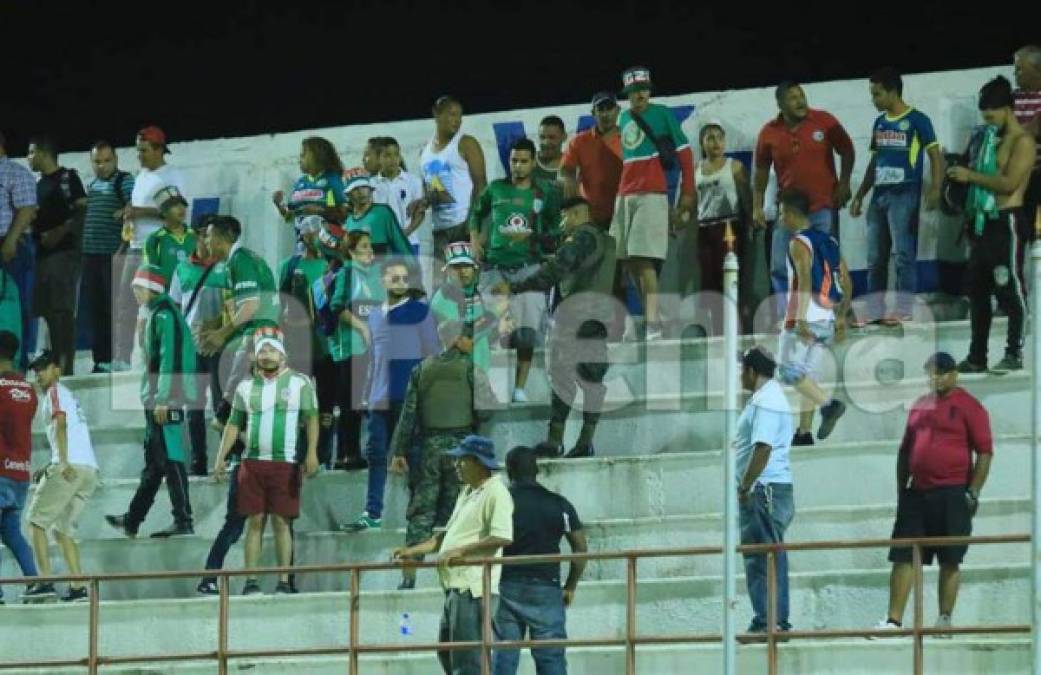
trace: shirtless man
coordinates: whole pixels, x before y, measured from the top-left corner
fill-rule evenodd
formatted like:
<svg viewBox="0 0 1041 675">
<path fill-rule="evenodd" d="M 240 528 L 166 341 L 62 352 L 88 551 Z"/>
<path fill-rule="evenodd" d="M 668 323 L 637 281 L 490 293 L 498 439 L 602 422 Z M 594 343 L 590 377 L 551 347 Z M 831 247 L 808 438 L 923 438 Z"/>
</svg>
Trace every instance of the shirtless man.
<svg viewBox="0 0 1041 675">
<path fill-rule="evenodd" d="M 986 84 L 980 91 L 979 106 L 984 122 L 996 130 L 996 169 L 993 173 L 976 171 L 965 167 L 951 167 L 947 173 L 951 180 L 971 184 L 967 207 L 968 231 L 971 244 L 967 272 L 970 301 L 971 342 L 969 356 L 957 366 L 960 373 L 974 373 L 987 371 L 987 349 L 992 317 L 991 296 L 996 295 L 1008 311 L 1007 345 L 1004 358 L 993 369 L 999 373 L 1022 369 L 1022 336 L 1026 307 L 1022 280 L 1016 264 L 1020 243 L 1018 225 L 1027 215 L 1023 213 L 1024 196 L 1036 155 L 1035 141 L 1015 118 L 1011 83 L 1003 77 L 997 77 Z"/>
</svg>

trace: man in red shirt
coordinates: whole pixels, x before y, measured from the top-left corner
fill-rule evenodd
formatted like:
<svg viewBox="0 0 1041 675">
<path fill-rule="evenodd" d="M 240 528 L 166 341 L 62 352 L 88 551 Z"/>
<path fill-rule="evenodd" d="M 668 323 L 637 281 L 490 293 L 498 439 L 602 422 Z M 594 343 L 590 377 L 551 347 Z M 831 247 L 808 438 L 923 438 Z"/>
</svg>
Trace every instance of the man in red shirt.
<svg viewBox="0 0 1041 675">
<path fill-rule="evenodd" d="M 897 469 L 898 507 L 892 538 L 963 537 L 971 535 L 972 521 L 979 504 L 979 495 L 988 475 L 993 454 L 993 445 L 988 413 L 977 399 L 957 386 L 958 373 L 956 360 L 949 353 L 937 352 L 925 363 L 932 392 L 918 399 L 911 410 L 898 456 Z M 959 588 L 959 568 L 968 546 L 923 548 L 922 563 L 929 566 L 935 555 L 940 561 L 938 627 L 949 627 Z M 891 548 L 888 559 L 894 563 L 890 583 L 890 600 L 887 618 L 878 624 L 878 629 L 900 628 L 905 606 L 913 583 L 912 548 Z M 977 455 L 973 465 L 972 454 Z"/>
<path fill-rule="evenodd" d="M 37 406 L 37 398 L 34 388 L 14 367 L 13 362 L 21 344 L 16 335 L 9 331 L 0 331 L 0 540 L 13 552 L 24 577 L 34 577 L 38 575 L 32 552 L 21 531 L 21 517 L 31 480 L 31 425 Z M 26 597 L 33 598 L 32 594 L 37 585 L 32 583 L 27 590 Z"/>
<path fill-rule="evenodd" d="M 618 121 L 620 110 L 614 94 L 606 91 L 597 93 L 592 100 L 592 110 L 595 121 L 594 126 L 576 135 L 567 148 L 560 168 L 565 187 L 565 199 L 581 195 L 589 201 L 593 223 L 606 230 L 610 226 L 622 171 L 622 152 Z"/>
<path fill-rule="evenodd" d="M 795 189 L 810 197 L 811 227 L 839 238 L 837 211 L 845 207 L 851 198 L 850 180 L 855 159 L 855 150 L 849 135 L 836 118 L 827 112 L 809 108 L 805 93 L 799 84 L 787 80 L 777 87 L 774 95 L 781 113 L 763 127 L 758 137 L 755 154 L 753 178 L 753 219 L 755 227 L 766 228 L 764 204 L 771 165 L 777 174 L 779 191 Z M 787 286 L 786 254 L 791 237 L 783 227 L 775 227 L 771 244 L 771 280 L 774 293 L 785 293 Z M 836 153 L 841 159 L 840 174 L 836 175 L 834 159 Z"/>
</svg>

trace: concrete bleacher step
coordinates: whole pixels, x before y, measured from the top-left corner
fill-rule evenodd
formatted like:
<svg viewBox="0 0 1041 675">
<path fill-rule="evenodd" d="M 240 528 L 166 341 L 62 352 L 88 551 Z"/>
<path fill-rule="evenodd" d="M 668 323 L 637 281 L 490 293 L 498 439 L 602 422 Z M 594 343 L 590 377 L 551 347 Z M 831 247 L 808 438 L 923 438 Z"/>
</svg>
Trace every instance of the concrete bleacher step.
<svg viewBox="0 0 1041 675">
<path fill-rule="evenodd" d="M 229 648 L 236 650 L 266 650 L 288 648 L 319 648 L 346 644 L 348 629 L 347 593 L 315 593 L 290 596 L 234 596 L 230 606 Z M 105 655 L 124 656 L 143 650 L 141 635 L 148 635 L 147 650 L 159 653 L 210 651 L 215 645 L 218 603 L 215 598 L 161 600 L 106 601 L 102 586 L 100 649 Z M 791 575 L 791 623 L 799 629 L 865 629 L 874 626 L 888 607 L 888 570 L 799 571 Z M 716 576 L 639 579 L 637 594 L 637 628 L 643 634 L 677 634 L 719 631 L 722 608 L 722 579 Z M 87 643 L 87 605 L 49 604 L 5 607 L 4 658 L 12 660 L 81 658 Z M 1030 612 L 1030 566 L 1004 564 L 992 566 L 964 566 L 956 625 L 1029 623 Z M 415 636 L 436 637 L 444 598 L 439 588 L 361 593 L 360 640 L 366 643 L 401 644 L 415 638 L 400 635 L 398 627 L 402 613 L 410 613 Z M 626 634 L 625 581 L 615 580 L 583 583 L 568 616 L 568 634 L 573 638 L 621 637 Z M 926 621 L 931 625 L 936 619 L 936 569 L 925 571 Z M 41 633 L 63 636 L 61 640 L 39 640 Z M 266 578 L 261 584 L 270 594 L 275 580 Z M 242 580 L 235 580 L 232 590 L 239 592 Z M 741 613 L 751 611 L 742 597 Z"/>
<path fill-rule="evenodd" d="M 694 516 L 675 516 L 584 522 L 592 552 L 657 548 L 715 546 L 722 540 L 722 521 L 719 512 Z M 213 538 L 196 535 L 171 541 L 144 539 L 93 539 L 81 544 L 82 565 L 85 570 L 103 570 L 110 573 L 201 569 Z M 884 539 L 890 537 L 895 508 L 891 503 L 872 506 L 800 508 L 786 536 L 789 541 Z M 360 534 L 329 532 L 300 532 L 296 540 L 296 561 L 303 565 L 337 561 L 381 561 L 404 542 L 404 529 L 387 529 Z M 794 552 L 790 556 L 791 571 L 888 569 L 886 548 Z M 1030 531 L 1029 499 L 984 499 L 973 526 L 976 536 Z M 642 578 L 688 577 L 721 574 L 721 556 L 695 556 L 680 558 L 650 558 L 639 564 Z M 129 582 L 108 585 L 105 596 L 109 600 L 188 597 L 195 595 L 196 579 Z M 968 554 L 967 562 L 977 565 L 1024 564 L 1030 559 L 1025 544 L 979 545 Z M 302 576 L 299 586 L 305 592 L 347 590 L 347 579 L 341 574 L 317 574 Z M 590 561 L 583 578 L 588 581 L 625 579 L 625 561 Z M 392 574 L 363 576 L 363 590 L 393 590 L 399 579 Z M 242 546 L 233 546 L 225 563 L 228 568 L 243 567 Z M 262 565 L 275 565 L 273 540 L 269 537 L 265 540 Z M 437 583 L 433 570 L 420 570 L 419 587 L 433 588 Z M 18 576 L 18 567 L 9 556 L 0 565 L 0 576 Z M 66 569 L 57 550 L 50 551 L 55 572 Z"/>
<path fill-rule="evenodd" d="M 721 451 L 713 451 L 542 462 L 541 482 L 570 499 L 583 519 L 598 520 L 702 514 L 718 512 L 722 500 Z M 793 449 L 791 457 L 796 488 L 796 508 L 895 503 L 894 473 L 898 441 L 894 439 L 852 444 L 830 443 Z M 334 530 L 339 523 L 357 516 L 364 506 L 366 473 L 326 472 L 303 484 L 301 516 L 296 525 L 298 532 Z M 1025 496 L 1029 491 L 1029 444 L 1023 436 L 998 436 L 996 454 L 984 496 L 1009 498 Z M 87 505 L 80 519 L 79 536 L 83 539 L 110 539 L 122 536 L 103 522 L 103 514 L 123 514 L 138 484 L 136 478 L 106 479 Z M 226 513 L 227 486 L 207 478 L 191 479 L 190 492 L 197 534 L 211 539 L 221 527 Z M 392 475 L 386 488 L 385 527 L 403 527 L 408 495 L 402 478 Z M 162 488 L 141 532 L 146 535 L 169 524 L 169 500 Z"/>
<path fill-rule="evenodd" d="M 877 641 L 839 640 L 788 643 L 779 646 L 779 672 L 783 675 L 873 675 L 911 672 L 912 648 L 909 638 Z M 1010 675 L 1027 675 L 1030 671 L 1030 644 L 1028 639 L 958 637 L 951 640 L 928 639 L 925 648 L 925 672 L 949 675 L 978 675 L 982 673 L 999 673 Z M 637 673 L 652 675 L 679 675 L 685 673 L 713 673 L 721 671 L 721 648 L 716 645 L 638 646 L 637 651 Z M 233 659 L 228 672 L 256 675 L 281 675 L 290 671 L 297 675 L 343 675 L 347 670 L 347 657 L 303 657 L 260 659 Z M 435 658 L 429 654 L 396 654 L 392 655 L 362 655 L 359 660 L 359 671 L 365 675 L 428 675 L 441 672 Z M 625 655 L 621 648 L 575 648 L 567 651 L 569 672 L 575 675 L 624 675 Z M 215 661 L 131 666 L 105 666 L 101 672 L 113 675 L 140 675 L 158 673 L 173 675 L 211 675 L 216 670 Z M 743 675 L 766 672 L 766 647 L 761 645 L 746 645 L 738 649 L 737 671 Z M 535 669 L 530 655 L 522 654 L 518 675 L 534 675 Z M 84 669 L 51 669 L 48 675 L 80 675 Z M 40 675 L 40 670 L 14 670 L 11 675 Z"/>
</svg>

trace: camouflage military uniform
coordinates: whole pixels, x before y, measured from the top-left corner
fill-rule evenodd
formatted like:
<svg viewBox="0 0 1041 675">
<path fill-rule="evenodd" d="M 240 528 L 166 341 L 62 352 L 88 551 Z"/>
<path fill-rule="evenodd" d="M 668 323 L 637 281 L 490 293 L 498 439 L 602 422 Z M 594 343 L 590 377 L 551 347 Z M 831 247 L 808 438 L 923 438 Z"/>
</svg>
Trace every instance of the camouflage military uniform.
<svg viewBox="0 0 1041 675">
<path fill-rule="evenodd" d="M 465 436 L 475 432 L 479 424 L 488 421 L 495 400 L 486 375 L 474 366 L 471 356 L 452 348 L 443 353 L 426 359 L 414 369 L 409 382 L 400 418 L 392 439 L 391 448 L 395 457 L 405 457 L 410 459 L 410 501 L 407 511 L 406 545 L 411 546 L 425 541 L 431 537 L 435 528 L 446 524 L 453 510 L 461 486 L 452 460 L 444 452 L 455 448 Z M 440 377 L 449 388 L 455 387 L 458 392 L 447 392 L 452 405 L 466 406 L 465 414 L 458 408 L 454 416 L 446 410 L 445 401 L 432 401 L 447 390 L 433 391 L 429 381 Z M 418 445 L 420 449 L 419 457 L 413 457 L 412 449 Z M 445 382 L 445 375 L 456 375 L 453 380 Z M 469 420 L 469 425 L 459 425 L 463 417 Z M 446 421 L 450 424 L 455 420 L 454 426 L 442 426 Z"/>
</svg>

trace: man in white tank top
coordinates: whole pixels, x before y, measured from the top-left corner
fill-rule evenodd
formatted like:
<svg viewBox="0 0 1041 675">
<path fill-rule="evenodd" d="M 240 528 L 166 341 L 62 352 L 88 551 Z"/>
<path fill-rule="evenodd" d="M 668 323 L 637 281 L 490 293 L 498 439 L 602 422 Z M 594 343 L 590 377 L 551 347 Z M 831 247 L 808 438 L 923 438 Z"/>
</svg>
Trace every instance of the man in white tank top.
<svg viewBox="0 0 1041 675">
<path fill-rule="evenodd" d="M 471 203 L 481 194 L 487 183 L 484 154 L 477 140 L 461 131 L 462 117 L 462 103 L 450 96 L 442 96 L 435 103 L 432 110 L 436 127 L 435 134 L 421 154 L 421 170 L 424 184 L 426 205 L 431 208 L 434 244 L 434 255 L 438 263 L 434 265 L 435 273 L 439 273 L 444 261 L 444 250 L 449 243 L 469 240 L 467 220 Z M 483 253 L 482 248 L 476 246 L 474 252 L 479 262 Z"/>
</svg>

